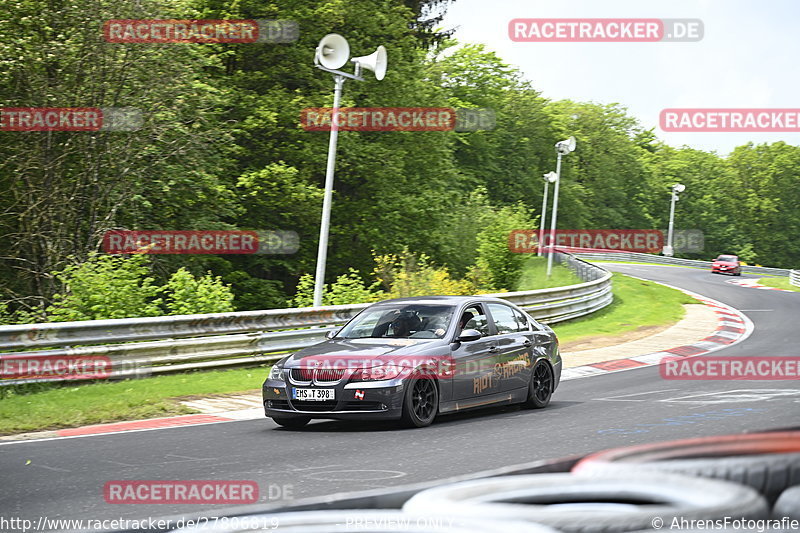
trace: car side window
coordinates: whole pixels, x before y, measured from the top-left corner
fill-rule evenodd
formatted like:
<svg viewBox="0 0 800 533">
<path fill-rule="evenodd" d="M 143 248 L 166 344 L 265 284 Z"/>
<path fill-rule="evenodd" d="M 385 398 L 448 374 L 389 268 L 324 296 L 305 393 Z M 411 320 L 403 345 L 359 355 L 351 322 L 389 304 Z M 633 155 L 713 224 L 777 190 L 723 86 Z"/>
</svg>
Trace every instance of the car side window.
<svg viewBox="0 0 800 533">
<path fill-rule="evenodd" d="M 461 330 L 470 329 L 474 329 L 480 332 L 483 336 L 487 336 L 490 334 L 489 327 L 489 322 L 480 304 L 474 304 L 465 309 L 460 320 Z"/>
<path fill-rule="evenodd" d="M 501 304 L 488 304 L 489 309 L 495 324 L 498 334 L 505 334 L 520 331 L 521 328 L 515 315 L 515 310 L 508 306 Z"/>
<path fill-rule="evenodd" d="M 484 315 L 478 315 L 469 321 L 465 329 L 474 329 L 480 332 L 484 336 L 489 336 L 489 325 L 487 317 Z"/>
<path fill-rule="evenodd" d="M 518 331 L 530 331 L 532 328 L 530 323 L 528 317 L 519 311 L 514 308 L 514 315 L 519 327 Z"/>
</svg>

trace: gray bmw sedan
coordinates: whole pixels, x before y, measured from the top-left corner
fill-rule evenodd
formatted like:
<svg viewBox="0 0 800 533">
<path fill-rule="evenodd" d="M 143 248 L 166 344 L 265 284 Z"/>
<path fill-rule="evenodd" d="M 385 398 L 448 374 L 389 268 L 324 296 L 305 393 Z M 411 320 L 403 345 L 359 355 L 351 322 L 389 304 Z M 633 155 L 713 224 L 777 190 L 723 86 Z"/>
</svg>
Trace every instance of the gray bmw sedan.
<svg viewBox="0 0 800 533">
<path fill-rule="evenodd" d="M 304 426 L 312 419 L 397 419 L 408 427 L 423 427 L 431 424 L 437 415 L 486 406 L 519 403 L 530 408 L 546 407 L 560 380 L 562 363 L 556 336 L 552 329 L 539 323 L 517 306 L 497 298 L 474 296 L 431 296 L 382 301 L 366 308 L 341 328 L 330 333 L 327 340 L 283 358 L 273 366 L 262 388 L 265 414 L 281 426 L 293 428 Z"/>
</svg>

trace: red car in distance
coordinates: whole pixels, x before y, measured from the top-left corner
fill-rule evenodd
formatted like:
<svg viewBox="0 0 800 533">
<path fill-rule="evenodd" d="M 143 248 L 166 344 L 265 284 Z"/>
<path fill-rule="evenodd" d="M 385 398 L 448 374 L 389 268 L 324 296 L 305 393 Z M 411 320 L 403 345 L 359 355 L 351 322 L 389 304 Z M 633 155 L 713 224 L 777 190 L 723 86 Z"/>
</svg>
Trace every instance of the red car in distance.
<svg viewBox="0 0 800 533">
<path fill-rule="evenodd" d="M 711 273 L 725 273 L 737 276 L 741 276 L 741 264 L 736 255 L 720 255 L 712 262 Z"/>
</svg>

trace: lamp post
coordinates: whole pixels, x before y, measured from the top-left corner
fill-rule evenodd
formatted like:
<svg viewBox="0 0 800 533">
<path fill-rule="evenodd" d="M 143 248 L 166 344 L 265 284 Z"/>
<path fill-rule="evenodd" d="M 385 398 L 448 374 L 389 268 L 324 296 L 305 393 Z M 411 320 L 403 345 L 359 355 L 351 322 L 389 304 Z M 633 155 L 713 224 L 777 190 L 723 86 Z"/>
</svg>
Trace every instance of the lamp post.
<svg viewBox="0 0 800 533">
<path fill-rule="evenodd" d="M 549 184 L 555 182 L 558 178 L 557 174 L 551 171 L 543 175 L 543 178 L 545 185 L 542 206 L 539 236 L 539 243 L 537 253 L 538 257 L 543 255 L 544 237 L 544 233 L 546 229 L 546 223 L 547 205 Z"/>
<path fill-rule="evenodd" d="M 679 198 L 678 197 L 679 193 L 684 192 L 686 188 L 684 184 L 677 183 L 671 186 L 671 197 L 669 221 L 667 243 L 663 248 L 662 252 L 664 256 L 673 257 L 673 247 L 674 219 L 675 205 Z"/>
<path fill-rule="evenodd" d="M 547 268 L 547 277 L 550 278 L 552 270 L 552 264 L 555 247 L 555 233 L 557 217 L 560 177 L 562 155 L 565 155 L 575 150 L 576 146 L 576 142 L 575 138 L 571 136 L 567 140 L 559 141 L 555 146 L 557 154 L 557 159 L 553 206 L 550 228 L 550 238 Z"/>
<path fill-rule="evenodd" d="M 355 65 L 355 73 L 351 74 L 338 70 L 346 64 L 350 54 L 349 45 L 343 36 L 336 34 L 327 34 L 320 42 L 316 50 L 314 61 L 317 68 L 334 74 L 335 88 L 333 106 L 331 112 L 331 130 L 329 143 L 318 252 L 316 267 L 313 306 L 321 306 L 322 302 L 327 253 L 336 154 L 339 126 L 338 113 L 343 84 L 346 78 L 362 81 L 361 72 L 363 68 L 374 71 L 377 80 L 383 80 L 387 65 L 386 49 L 380 45 L 373 54 L 350 59 Z"/>
</svg>

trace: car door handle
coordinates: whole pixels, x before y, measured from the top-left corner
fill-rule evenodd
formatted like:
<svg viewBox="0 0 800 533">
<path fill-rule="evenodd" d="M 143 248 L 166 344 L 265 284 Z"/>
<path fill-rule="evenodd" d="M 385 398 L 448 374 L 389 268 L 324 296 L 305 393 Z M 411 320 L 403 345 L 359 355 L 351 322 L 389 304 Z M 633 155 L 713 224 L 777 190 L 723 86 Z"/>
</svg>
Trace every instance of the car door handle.
<svg viewBox="0 0 800 533">
<path fill-rule="evenodd" d="M 492 346 L 487 350 L 491 353 L 496 353 L 498 350 L 497 346 Z"/>
<path fill-rule="evenodd" d="M 525 340 L 523 343 L 524 346 L 528 347 L 532 344 L 530 340 Z"/>
</svg>

